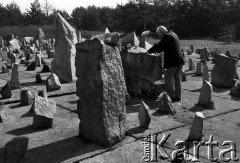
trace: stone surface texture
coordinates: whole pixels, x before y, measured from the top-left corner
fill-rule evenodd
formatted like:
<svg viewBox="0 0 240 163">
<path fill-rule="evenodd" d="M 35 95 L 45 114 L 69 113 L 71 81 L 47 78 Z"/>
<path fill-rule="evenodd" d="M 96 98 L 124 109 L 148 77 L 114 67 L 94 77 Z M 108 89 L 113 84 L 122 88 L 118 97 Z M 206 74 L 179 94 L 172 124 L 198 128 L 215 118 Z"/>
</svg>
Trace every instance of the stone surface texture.
<svg viewBox="0 0 240 163">
<path fill-rule="evenodd" d="M 143 100 L 140 105 L 139 110 L 138 116 L 140 124 L 140 127 L 147 129 L 148 128 L 151 121 L 150 112 L 149 106 L 147 106 L 144 102 Z"/>
<path fill-rule="evenodd" d="M 49 92 L 61 89 L 61 84 L 57 75 L 53 73 L 47 78 L 46 86 L 47 92 Z"/>
<path fill-rule="evenodd" d="M 10 86 L 11 90 L 15 89 L 19 89 L 21 87 L 20 84 L 19 78 L 18 74 L 19 76 L 18 68 L 19 64 L 18 63 L 14 63 L 14 64 L 13 68 L 10 82 Z"/>
</svg>

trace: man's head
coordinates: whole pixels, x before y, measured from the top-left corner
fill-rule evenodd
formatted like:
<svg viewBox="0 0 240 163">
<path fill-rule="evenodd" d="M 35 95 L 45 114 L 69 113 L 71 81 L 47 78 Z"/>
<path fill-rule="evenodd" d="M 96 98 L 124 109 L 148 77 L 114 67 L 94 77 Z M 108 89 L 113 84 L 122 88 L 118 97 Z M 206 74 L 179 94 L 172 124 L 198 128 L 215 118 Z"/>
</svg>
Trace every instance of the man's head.
<svg viewBox="0 0 240 163">
<path fill-rule="evenodd" d="M 162 39 L 163 35 L 167 32 L 167 28 L 163 26 L 159 26 L 156 31 L 157 34 L 160 39 Z"/>
</svg>

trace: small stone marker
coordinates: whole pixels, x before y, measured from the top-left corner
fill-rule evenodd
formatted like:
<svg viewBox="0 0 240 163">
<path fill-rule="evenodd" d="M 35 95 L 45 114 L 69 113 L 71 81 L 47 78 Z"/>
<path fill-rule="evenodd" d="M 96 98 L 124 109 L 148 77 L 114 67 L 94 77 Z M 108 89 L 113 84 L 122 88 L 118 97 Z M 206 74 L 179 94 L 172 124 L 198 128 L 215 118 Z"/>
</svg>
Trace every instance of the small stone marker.
<svg viewBox="0 0 240 163">
<path fill-rule="evenodd" d="M 196 112 L 195 117 L 192 124 L 188 138 L 188 140 L 199 141 L 203 138 L 202 137 L 203 123 L 204 117 L 203 113 L 199 112 Z"/>
<path fill-rule="evenodd" d="M 32 63 L 28 66 L 26 71 L 34 71 L 36 67 L 35 64 L 34 60 L 33 62 L 30 62 Z"/>
<path fill-rule="evenodd" d="M 203 84 L 200 95 L 198 102 L 198 104 L 204 106 L 208 107 L 212 105 L 213 104 L 212 99 L 212 87 L 211 83 L 205 80 L 204 79 Z"/>
<path fill-rule="evenodd" d="M 105 35 L 107 33 L 110 33 L 109 29 L 106 27 L 105 31 Z"/>
<path fill-rule="evenodd" d="M 240 97 L 240 80 L 236 80 L 235 83 L 234 88 L 233 86 L 230 90 L 230 94 L 236 97 Z"/>
<path fill-rule="evenodd" d="M 193 64 L 192 58 L 189 58 L 188 62 L 189 66 L 189 69 L 190 71 L 195 69 L 194 65 Z"/>
<path fill-rule="evenodd" d="M 61 89 L 61 84 L 57 75 L 53 73 L 47 78 L 46 86 L 47 90 L 47 92 L 49 92 Z"/>
<path fill-rule="evenodd" d="M 42 79 L 40 74 L 38 74 L 40 73 L 36 74 L 36 83 L 44 83 Z"/>
<path fill-rule="evenodd" d="M 21 105 L 25 106 L 32 105 L 34 97 L 32 93 L 28 90 L 21 90 L 20 95 L 20 97 Z"/>
<path fill-rule="evenodd" d="M 141 106 L 140 104 L 138 116 L 140 124 L 140 127 L 146 129 L 148 128 L 151 121 L 150 112 L 149 106 L 148 106 L 143 102 L 145 101 L 141 101 Z"/>
<path fill-rule="evenodd" d="M 20 83 L 18 75 L 19 75 L 18 68 L 18 63 L 14 63 L 13 69 L 10 82 L 10 86 L 11 90 L 16 89 L 20 89 Z"/>
<path fill-rule="evenodd" d="M 8 83 L 1 89 L 0 94 L 2 95 L 2 99 L 12 98 L 10 97 L 12 96 L 11 89 L 9 83 Z"/>
<path fill-rule="evenodd" d="M 8 69 L 12 69 L 12 63 L 10 59 L 8 59 L 6 65 Z"/>
<path fill-rule="evenodd" d="M 37 67 L 41 67 L 42 66 L 41 57 L 40 55 L 36 55 L 35 60 L 35 66 Z"/>
<path fill-rule="evenodd" d="M 10 72 L 6 65 L 4 63 L 2 66 L 2 73 L 9 73 Z"/>
<path fill-rule="evenodd" d="M 156 101 L 157 102 L 159 102 L 159 105 L 157 111 L 162 114 L 174 114 L 176 112 L 174 106 L 173 106 L 171 98 L 169 96 L 166 92 L 162 92 L 158 97 Z"/>
<path fill-rule="evenodd" d="M 0 123 L 5 122 L 8 120 L 7 116 L 6 115 L 4 107 L 4 102 L 3 104 L 0 100 Z"/>
<path fill-rule="evenodd" d="M 46 88 L 42 89 L 44 90 L 39 90 L 37 95 L 39 96 L 47 99 L 47 95 Z"/>
<path fill-rule="evenodd" d="M 51 72 L 50 65 L 46 64 L 45 64 L 43 67 L 41 72 L 43 73 L 47 72 Z"/>
<path fill-rule="evenodd" d="M 25 59 L 21 59 L 20 62 L 20 64 L 24 64 L 25 66 L 26 62 Z"/>
<path fill-rule="evenodd" d="M 182 69 L 182 82 L 188 81 L 187 80 L 185 70 Z"/>
<path fill-rule="evenodd" d="M 54 114 L 56 113 L 56 103 L 53 101 L 49 100 L 45 98 L 40 97 L 36 95 L 35 94 L 34 103 L 33 121 L 33 127 L 34 129 L 43 128 L 51 128 L 53 123 Z"/>
<path fill-rule="evenodd" d="M 210 81 L 210 77 L 208 69 L 207 62 L 206 62 L 203 67 L 203 81 L 206 80 L 206 81 Z"/>
<path fill-rule="evenodd" d="M 49 51 L 47 51 L 48 57 L 49 58 L 54 58 L 55 54 L 55 50 L 53 49 Z"/>
<path fill-rule="evenodd" d="M 21 137 L 16 137 L 14 138 L 6 144 L 3 148 L 3 152 L 4 154 L 0 158 L 0 162 L 3 163 L 19 163 L 24 161 L 24 158 L 27 151 L 28 147 L 29 138 L 28 138 L 24 136 L 19 136 Z"/>
<path fill-rule="evenodd" d="M 8 59 L 7 51 L 2 51 L 2 61 L 7 61 Z"/>
<path fill-rule="evenodd" d="M 202 64 L 201 62 L 197 62 L 197 67 L 195 73 L 196 76 L 202 76 L 203 71 Z"/>
</svg>

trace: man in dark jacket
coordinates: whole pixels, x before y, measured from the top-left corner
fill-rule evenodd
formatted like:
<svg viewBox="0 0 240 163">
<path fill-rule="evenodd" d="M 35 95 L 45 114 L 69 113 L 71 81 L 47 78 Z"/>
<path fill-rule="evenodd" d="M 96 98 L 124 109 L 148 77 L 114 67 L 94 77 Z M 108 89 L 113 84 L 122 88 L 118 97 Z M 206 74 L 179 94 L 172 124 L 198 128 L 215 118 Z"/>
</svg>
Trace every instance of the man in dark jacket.
<svg viewBox="0 0 240 163">
<path fill-rule="evenodd" d="M 166 91 L 173 101 L 181 101 L 181 84 L 182 72 L 182 68 L 184 64 L 184 59 L 182 54 L 180 51 L 179 39 L 177 35 L 173 32 L 170 29 L 169 31 L 163 26 L 159 26 L 156 31 L 161 41 L 148 50 L 148 54 L 155 53 L 159 53 L 163 51 L 164 53 L 164 69 L 165 69 L 164 73 L 164 77 L 165 89 Z"/>
</svg>

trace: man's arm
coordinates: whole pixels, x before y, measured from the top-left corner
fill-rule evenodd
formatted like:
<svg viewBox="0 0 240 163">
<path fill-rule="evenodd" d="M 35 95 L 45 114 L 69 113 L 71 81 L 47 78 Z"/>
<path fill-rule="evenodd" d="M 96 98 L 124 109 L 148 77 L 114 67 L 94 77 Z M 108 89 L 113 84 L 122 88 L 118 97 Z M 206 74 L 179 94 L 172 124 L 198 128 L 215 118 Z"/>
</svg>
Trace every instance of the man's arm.
<svg viewBox="0 0 240 163">
<path fill-rule="evenodd" d="M 159 43 L 154 45 L 153 47 L 148 50 L 149 55 L 150 54 L 155 52 L 159 53 L 163 51 L 164 49 L 164 39 L 162 39 Z"/>
</svg>

